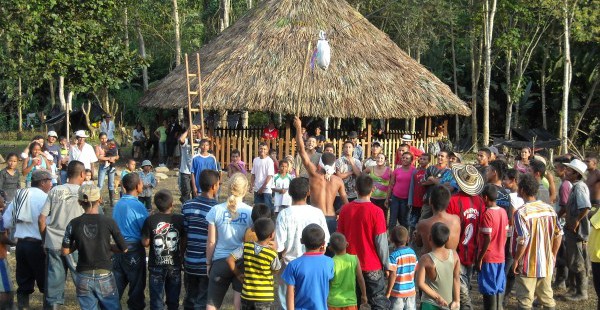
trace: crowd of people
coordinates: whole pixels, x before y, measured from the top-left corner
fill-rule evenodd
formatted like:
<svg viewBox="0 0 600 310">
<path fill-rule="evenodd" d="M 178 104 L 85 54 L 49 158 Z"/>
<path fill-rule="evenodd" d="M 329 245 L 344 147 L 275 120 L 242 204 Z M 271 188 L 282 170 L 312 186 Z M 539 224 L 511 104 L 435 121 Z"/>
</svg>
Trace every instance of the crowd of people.
<svg viewBox="0 0 600 310">
<path fill-rule="evenodd" d="M 364 304 L 376 309 L 473 309 L 474 281 L 486 309 L 503 309 L 510 295 L 515 297 L 519 309 L 530 309 L 535 305 L 554 310 L 557 291 L 571 302 L 587 301 L 590 278 L 598 295 L 600 288 L 600 215 L 595 213 L 600 203 L 600 172 L 595 155 L 580 159 L 572 155 L 557 156 L 550 165 L 534 149 L 522 148 L 518 161 L 510 161 L 493 146 L 478 150 L 476 164 L 464 164 L 460 153 L 444 149 L 432 155 L 413 146 L 408 134 L 392 159 L 382 154 L 382 142 L 374 141 L 366 155 L 353 132 L 343 144 L 342 157 L 336 158 L 334 145 L 306 135 L 299 118 L 294 119 L 298 152 L 281 158 L 261 142 L 249 172 L 238 150 L 232 151 L 226 181 L 212 152 L 210 140 L 199 138 L 199 150 L 191 150 L 188 131 L 165 124 L 155 132 L 160 144 L 160 164 L 166 163 L 176 148 L 181 155 L 178 171 L 181 210 L 175 209 L 174 196 L 168 189 L 156 190 L 158 184 L 151 160 L 142 160 L 139 172 L 134 159 L 128 159 L 123 167 L 116 167 L 121 155 L 112 135 L 102 131 L 97 147 L 87 144 L 85 131 L 77 131 L 72 144 L 52 131 L 45 137 L 36 137 L 21 155 L 8 154 L 6 168 L 0 171 L 0 208 L 4 211 L 0 225 L 0 309 L 12 309 L 15 291 L 18 309 L 28 309 L 30 296 L 36 288 L 44 294 L 43 308 L 54 309 L 63 304 L 68 273 L 75 284 L 77 299 L 82 309 L 120 309 L 122 298 L 129 309 L 178 309 L 183 286 L 183 309 L 220 309 L 231 286 L 234 309 L 357 309 Z M 13 288 L 7 256 L 14 245 L 16 290 Z M 170 131 L 178 133 L 174 144 L 162 141 Z M 107 186 L 109 204 L 104 204 L 101 192 Z M 269 126 L 264 135 L 277 136 L 277 132 Z M 103 126 L 112 131 L 109 117 Z M 219 201 L 221 191 L 226 193 L 224 201 Z"/>
</svg>

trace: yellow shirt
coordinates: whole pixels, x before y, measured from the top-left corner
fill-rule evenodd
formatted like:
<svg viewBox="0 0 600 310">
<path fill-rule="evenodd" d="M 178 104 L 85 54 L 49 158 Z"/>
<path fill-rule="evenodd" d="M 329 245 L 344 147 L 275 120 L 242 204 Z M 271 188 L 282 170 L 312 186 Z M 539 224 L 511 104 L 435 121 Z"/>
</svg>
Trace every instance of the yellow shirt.
<svg viewBox="0 0 600 310">
<path fill-rule="evenodd" d="M 588 252 L 590 256 L 590 260 L 596 263 L 600 263 L 600 212 L 598 212 L 590 219 L 591 229 L 590 234 L 588 240 Z"/>
</svg>

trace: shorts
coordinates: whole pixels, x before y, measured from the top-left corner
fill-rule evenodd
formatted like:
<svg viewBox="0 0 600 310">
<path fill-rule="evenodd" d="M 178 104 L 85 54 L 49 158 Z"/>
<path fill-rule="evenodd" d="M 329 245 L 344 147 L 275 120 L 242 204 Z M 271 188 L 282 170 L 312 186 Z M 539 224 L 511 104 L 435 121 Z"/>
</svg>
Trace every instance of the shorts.
<svg viewBox="0 0 600 310">
<path fill-rule="evenodd" d="M 358 310 L 358 306 L 355 305 L 351 306 L 341 307 L 337 307 L 329 306 L 328 304 L 328 310 Z"/>
<path fill-rule="evenodd" d="M 504 269 L 504 263 L 485 263 L 485 261 L 482 265 L 482 270 L 478 275 L 478 279 L 479 289 L 480 293 L 484 295 L 496 295 L 504 292 L 506 283 L 506 275 Z"/>
<path fill-rule="evenodd" d="M 209 279 L 207 299 L 207 305 L 215 306 L 217 309 L 221 307 L 224 298 L 231 284 L 234 291 L 241 293 L 242 289 L 242 284 L 229 268 L 225 258 L 221 259 L 213 260 L 209 275 Z"/>
<path fill-rule="evenodd" d="M 13 286 L 10 277 L 11 272 L 10 267 L 6 258 L 2 259 L 0 259 L 0 293 L 5 293 L 12 292 L 13 290 Z"/>
</svg>

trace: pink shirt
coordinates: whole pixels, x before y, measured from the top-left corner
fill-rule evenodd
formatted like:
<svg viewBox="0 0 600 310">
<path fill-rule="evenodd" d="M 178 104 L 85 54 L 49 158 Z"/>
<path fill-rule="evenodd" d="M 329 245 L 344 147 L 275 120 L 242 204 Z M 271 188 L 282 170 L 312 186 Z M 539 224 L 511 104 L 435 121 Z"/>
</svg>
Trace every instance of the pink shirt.
<svg viewBox="0 0 600 310">
<path fill-rule="evenodd" d="M 393 195 L 401 199 L 408 199 L 409 193 L 410 184 L 412 175 L 415 170 L 415 168 L 411 166 L 409 170 L 405 170 L 401 167 L 394 169 L 395 183 L 393 189 Z"/>
</svg>

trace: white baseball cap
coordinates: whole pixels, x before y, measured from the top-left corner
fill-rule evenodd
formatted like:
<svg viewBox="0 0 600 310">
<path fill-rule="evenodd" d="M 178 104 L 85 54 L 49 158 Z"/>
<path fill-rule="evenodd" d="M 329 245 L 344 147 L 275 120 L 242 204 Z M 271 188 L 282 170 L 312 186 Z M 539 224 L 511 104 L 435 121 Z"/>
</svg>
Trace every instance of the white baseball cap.
<svg viewBox="0 0 600 310">
<path fill-rule="evenodd" d="M 89 137 L 85 132 L 84 130 L 79 130 L 75 132 L 75 136 L 77 137 L 81 137 L 85 138 Z"/>
<path fill-rule="evenodd" d="M 53 131 L 49 131 L 47 134 L 48 137 L 53 137 L 58 138 L 58 136 L 56 132 L 52 130 Z"/>
</svg>

